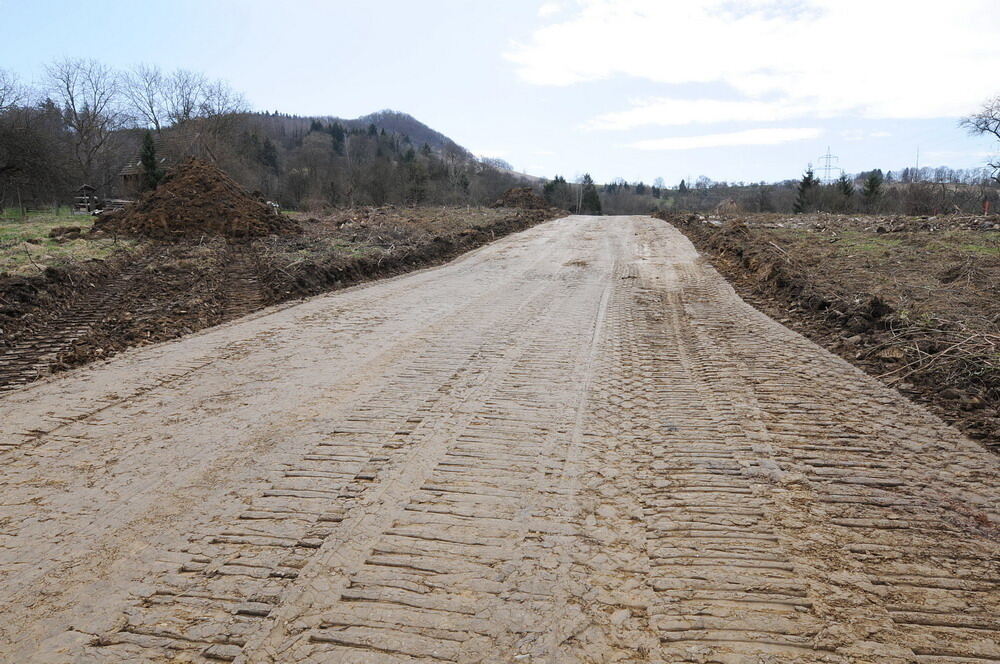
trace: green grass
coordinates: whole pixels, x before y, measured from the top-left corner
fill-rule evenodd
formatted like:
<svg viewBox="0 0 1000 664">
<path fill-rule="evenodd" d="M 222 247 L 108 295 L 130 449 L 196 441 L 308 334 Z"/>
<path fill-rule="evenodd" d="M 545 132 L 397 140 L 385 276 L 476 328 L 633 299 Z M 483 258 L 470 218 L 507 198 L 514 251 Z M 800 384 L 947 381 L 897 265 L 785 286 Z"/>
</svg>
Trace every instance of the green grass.
<svg viewBox="0 0 1000 664">
<path fill-rule="evenodd" d="M 0 274 L 27 275 L 39 273 L 49 266 L 56 266 L 78 261 L 106 258 L 117 249 L 133 246 L 134 242 L 102 238 L 90 239 L 86 238 L 58 241 L 49 237 L 49 232 L 57 226 L 80 226 L 85 233 L 92 226 L 93 216 L 49 213 L 32 213 L 16 219 L 0 218 Z"/>
<path fill-rule="evenodd" d="M 995 245 L 991 246 L 976 244 L 963 244 L 956 247 L 960 250 L 968 253 L 972 253 L 997 256 L 1000 256 L 1000 245 Z"/>
<path fill-rule="evenodd" d="M 852 231 L 844 231 L 836 244 L 840 252 L 853 253 L 857 252 L 872 253 L 888 253 L 893 249 L 905 244 L 902 239 L 887 237 L 882 234 L 875 234 Z"/>
<path fill-rule="evenodd" d="M 770 230 L 776 235 L 787 239 L 792 242 L 814 240 L 820 243 L 827 243 L 840 255 L 860 254 L 888 255 L 895 252 L 912 250 L 936 254 L 948 254 L 961 253 L 988 256 L 1000 256 L 1000 232 L 993 231 L 952 230 L 940 232 L 922 232 L 898 234 L 888 234 L 851 230 L 845 230 L 838 232 L 835 242 L 830 242 L 831 237 L 810 229 L 783 228 Z"/>
<path fill-rule="evenodd" d="M 27 220 L 40 217 L 58 217 L 64 219 L 84 219 L 89 218 L 89 215 L 73 215 L 71 206 L 60 206 L 57 208 L 49 208 L 45 210 L 28 212 L 22 215 L 21 211 L 16 208 L 0 208 L 0 222 Z"/>
<path fill-rule="evenodd" d="M 960 238 L 956 238 L 958 242 L 955 247 L 959 250 L 968 253 L 995 256 L 1000 256 L 1000 232 L 992 231 L 986 232 L 967 232 L 962 234 Z"/>
</svg>

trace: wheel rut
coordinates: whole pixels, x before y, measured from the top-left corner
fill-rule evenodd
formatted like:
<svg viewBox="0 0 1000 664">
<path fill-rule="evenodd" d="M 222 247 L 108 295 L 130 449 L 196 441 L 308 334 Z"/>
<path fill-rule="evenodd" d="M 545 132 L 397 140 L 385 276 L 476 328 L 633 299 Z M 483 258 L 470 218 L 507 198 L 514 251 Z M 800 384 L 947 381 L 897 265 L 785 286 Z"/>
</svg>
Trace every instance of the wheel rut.
<svg viewBox="0 0 1000 664">
<path fill-rule="evenodd" d="M 1000 548 L 997 536 L 998 464 L 994 457 L 932 416 L 746 305 L 674 229 L 649 217 L 569 217 L 506 238 L 450 265 L 312 300 L 110 362 L 0 399 L 19 433 L 0 481 L 0 571 L 12 629 L 1 629 L 0 654 L 17 661 L 310 663 L 547 662 L 946 664 L 1000 662 Z M 106 385 L 131 371 L 145 371 L 143 387 L 111 399 Z M 52 420 L 69 394 L 80 417 Z"/>
</svg>

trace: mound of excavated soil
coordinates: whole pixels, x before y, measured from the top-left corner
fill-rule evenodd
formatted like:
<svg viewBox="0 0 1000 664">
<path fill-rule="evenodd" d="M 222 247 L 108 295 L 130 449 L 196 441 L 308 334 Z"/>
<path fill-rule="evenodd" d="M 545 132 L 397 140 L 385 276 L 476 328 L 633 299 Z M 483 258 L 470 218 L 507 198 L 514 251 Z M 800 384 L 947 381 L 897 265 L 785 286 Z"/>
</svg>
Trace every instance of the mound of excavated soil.
<svg viewBox="0 0 1000 664">
<path fill-rule="evenodd" d="M 503 207 L 529 209 L 549 209 L 553 207 L 544 199 L 540 197 L 529 187 L 513 188 L 506 191 L 493 205 L 493 207 Z"/>
<path fill-rule="evenodd" d="M 297 224 L 274 210 L 270 205 L 256 198 L 214 165 L 192 157 L 171 170 L 157 188 L 142 195 L 136 203 L 122 210 L 100 217 L 94 226 L 94 230 L 151 237 L 160 239 L 187 238 L 209 235 L 232 237 L 255 237 L 299 231 Z"/>
</svg>

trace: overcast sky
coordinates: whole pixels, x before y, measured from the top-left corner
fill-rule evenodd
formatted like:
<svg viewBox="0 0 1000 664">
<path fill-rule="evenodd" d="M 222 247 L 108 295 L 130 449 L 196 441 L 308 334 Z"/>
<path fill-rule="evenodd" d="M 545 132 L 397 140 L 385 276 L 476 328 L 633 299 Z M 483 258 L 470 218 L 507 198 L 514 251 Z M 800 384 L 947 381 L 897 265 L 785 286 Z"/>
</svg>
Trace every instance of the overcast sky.
<svg viewBox="0 0 1000 664">
<path fill-rule="evenodd" d="M 670 183 L 704 174 L 716 180 L 771 181 L 795 177 L 830 148 L 848 172 L 915 165 L 945 165 L 959 168 L 979 166 L 993 146 L 987 140 L 970 138 L 957 125 L 957 120 L 1000 91 L 1000 13 L 997 0 L 951 0 L 946 3 L 894 0 L 588 0 L 572 1 L 506 0 L 283 0 L 173 0 L 166 2 L 91 0 L 0 0 L 5 35 L 0 42 L 0 66 L 32 79 L 41 75 L 44 63 L 62 56 L 92 57 L 122 68 L 141 62 L 199 70 L 231 82 L 257 109 L 352 117 L 387 108 L 408 112 L 480 155 L 502 157 L 521 170 L 544 176 L 592 173 L 599 182 L 616 177 L 650 182 L 659 175 Z"/>
</svg>

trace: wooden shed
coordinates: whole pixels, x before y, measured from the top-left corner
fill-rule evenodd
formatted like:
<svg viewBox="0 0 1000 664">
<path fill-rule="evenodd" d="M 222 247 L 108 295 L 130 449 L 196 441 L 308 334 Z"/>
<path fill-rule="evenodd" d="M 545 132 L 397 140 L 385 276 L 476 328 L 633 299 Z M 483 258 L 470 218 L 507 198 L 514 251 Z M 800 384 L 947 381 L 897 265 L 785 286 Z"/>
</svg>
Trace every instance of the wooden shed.
<svg viewBox="0 0 1000 664">
<path fill-rule="evenodd" d="M 85 184 L 75 190 L 75 196 L 72 210 L 74 214 L 88 214 L 97 209 L 98 201 L 96 193 L 96 188 L 88 184 Z"/>
</svg>

